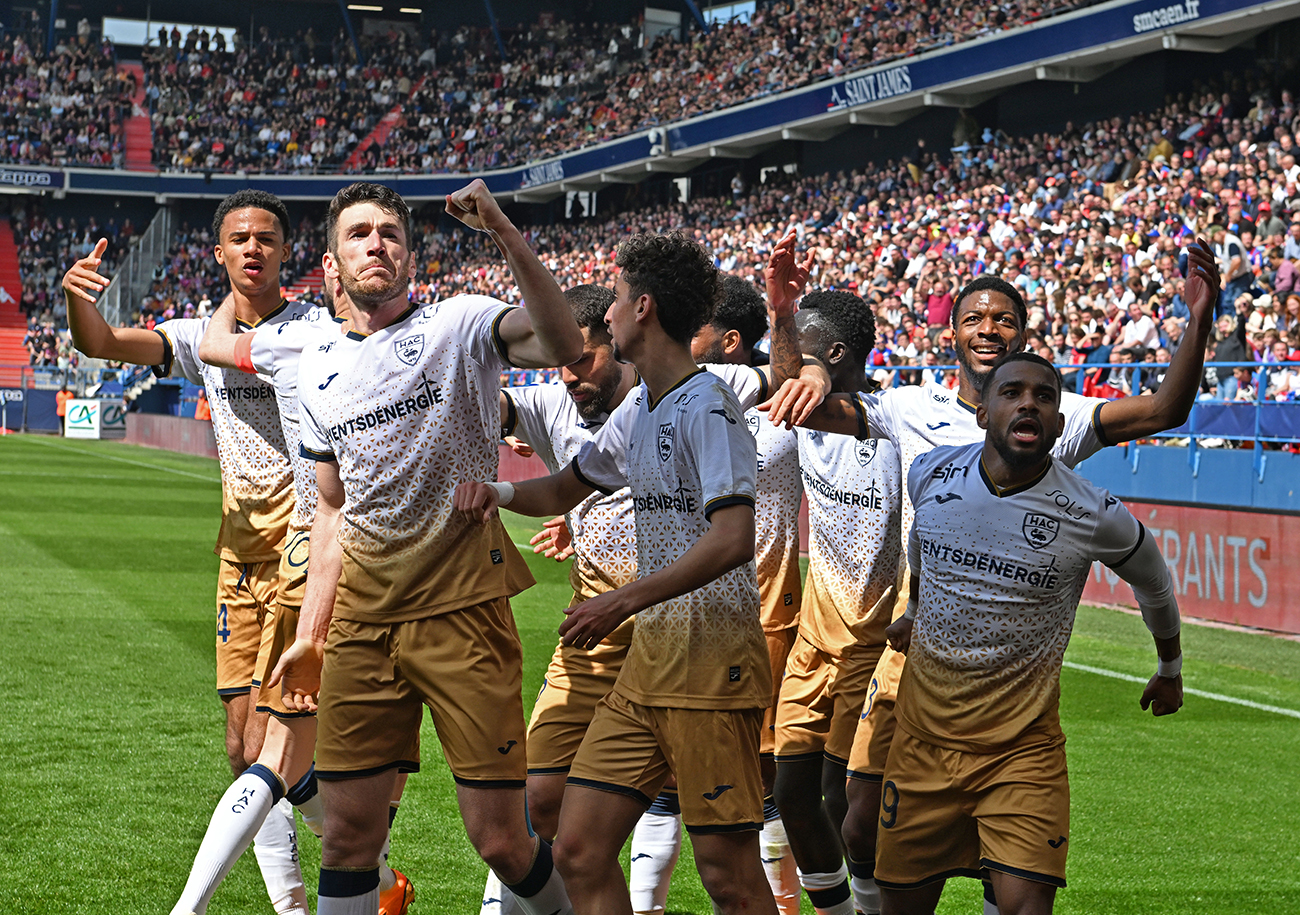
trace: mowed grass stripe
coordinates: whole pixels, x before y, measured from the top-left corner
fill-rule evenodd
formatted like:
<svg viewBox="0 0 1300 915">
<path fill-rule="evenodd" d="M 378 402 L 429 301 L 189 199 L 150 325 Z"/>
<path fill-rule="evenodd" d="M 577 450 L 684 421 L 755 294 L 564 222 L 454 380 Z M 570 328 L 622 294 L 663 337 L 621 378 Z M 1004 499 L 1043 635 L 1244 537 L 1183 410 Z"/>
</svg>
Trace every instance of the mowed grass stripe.
<svg viewBox="0 0 1300 915">
<path fill-rule="evenodd" d="M 1273 706 L 1184 686 L 1184 694 L 1226 703 L 1236 704 L 1253 709 L 1300 719 L 1300 711 Z M 1150 679 L 1076 663 L 1066 660 L 1063 665 L 1068 668 L 1107 677 L 1146 685 Z"/>
<path fill-rule="evenodd" d="M 8 435 L 0 439 L 0 727 L 7 790 L 0 801 L 0 848 L 8 878 L 0 883 L 0 912 L 155 913 L 168 910 L 183 883 L 214 803 L 230 781 L 222 741 L 222 712 L 212 689 L 213 599 L 216 565 L 212 552 L 220 502 L 216 462 L 114 443 L 51 441 Z M 1138 684 L 1067 667 L 1062 676 L 1062 713 L 1073 784 L 1069 885 L 1057 898 L 1058 913 L 1175 915 L 1225 910 L 1263 915 L 1291 911 L 1300 893 L 1295 797 L 1300 795 L 1300 739 L 1291 717 L 1224 702 L 1193 702 L 1177 715 L 1156 720 L 1138 708 Z M 413 776 L 395 828 L 393 862 L 410 873 L 418 889 L 413 915 L 477 912 L 485 870 L 463 835 L 450 778 L 431 727 L 424 730 L 423 771 Z M 1300 708 L 1300 646 L 1283 640 L 1187 625 L 1182 632 L 1189 676 L 1199 689 L 1279 708 Z M 507 514 L 504 521 L 539 583 L 513 601 L 525 656 L 524 705 L 531 708 L 569 599 L 568 566 L 534 555 L 526 544 L 541 522 Z M 1068 656 L 1070 663 L 1116 672 L 1153 670 L 1155 650 L 1139 617 L 1083 607 Z M 222 887 L 209 911 L 215 915 L 259 915 L 269 910 L 255 862 L 246 855 Z M 706 915 L 711 909 L 694 873 L 688 844 L 676 871 L 668 905 L 670 912 Z M 975 881 L 952 880 L 939 907 L 940 915 L 976 915 L 981 909 Z M 301 844 L 309 891 L 314 889 L 320 844 L 303 830 Z M 141 473 L 106 474 L 109 466 Z"/>
</svg>

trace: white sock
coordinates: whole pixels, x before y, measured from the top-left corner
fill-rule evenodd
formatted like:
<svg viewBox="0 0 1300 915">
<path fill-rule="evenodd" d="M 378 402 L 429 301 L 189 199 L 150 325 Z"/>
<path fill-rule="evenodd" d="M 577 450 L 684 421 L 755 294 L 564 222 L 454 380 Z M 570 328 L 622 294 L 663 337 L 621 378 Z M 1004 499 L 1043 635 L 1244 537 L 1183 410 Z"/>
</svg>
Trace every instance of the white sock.
<svg viewBox="0 0 1300 915">
<path fill-rule="evenodd" d="M 512 892 L 502 884 L 495 872 L 489 869 L 482 900 L 480 915 L 518 915 L 521 910 Z"/>
<path fill-rule="evenodd" d="M 515 893 L 514 897 L 518 907 L 518 911 L 527 915 L 573 915 L 573 908 L 565 890 L 562 878 L 558 869 L 553 866 L 549 845 L 543 842 L 538 857 L 539 864 L 544 860 L 545 866 L 549 868 L 549 876 L 540 890 L 531 896 L 525 896 Z"/>
<path fill-rule="evenodd" d="M 847 865 L 842 864 L 835 873 L 805 873 L 798 870 L 798 877 L 801 885 L 808 893 L 817 915 L 855 915 L 852 896 L 849 890 Z"/>
<path fill-rule="evenodd" d="M 664 913 L 671 874 L 680 854 L 681 840 L 681 823 L 678 815 L 663 815 L 647 811 L 638 822 L 632 835 L 629 887 L 633 911 L 639 915 Z"/>
<path fill-rule="evenodd" d="M 246 771 L 230 785 L 214 810 L 208 829 L 196 854 L 188 880 L 180 898 L 171 915 L 203 915 L 220 883 L 252 841 L 275 802 L 271 786 L 266 779 L 269 769 L 259 767 L 263 772 Z"/>
<path fill-rule="evenodd" d="M 379 868 L 379 887 L 381 894 L 391 889 L 396 884 L 396 875 L 387 862 L 391 847 L 391 827 L 385 837 L 378 864 Z"/>
<path fill-rule="evenodd" d="M 782 820 L 778 817 L 765 822 L 760 833 L 760 853 L 765 872 L 779 911 L 783 915 L 798 915 L 801 895 L 796 867 Z"/>
<path fill-rule="evenodd" d="M 874 879 L 852 876 L 850 882 L 854 903 L 858 911 L 867 915 L 879 915 L 881 908 L 881 894 Z"/>
<path fill-rule="evenodd" d="M 271 902 L 277 915 L 309 915 L 299 859 L 292 804 L 283 799 L 269 810 L 263 825 L 254 838 L 254 850 Z"/>
<path fill-rule="evenodd" d="M 304 823 L 317 838 L 323 837 L 323 807 L 318 793 L 309 799 L 295 806 L 302 818 Z"/>
</svg>

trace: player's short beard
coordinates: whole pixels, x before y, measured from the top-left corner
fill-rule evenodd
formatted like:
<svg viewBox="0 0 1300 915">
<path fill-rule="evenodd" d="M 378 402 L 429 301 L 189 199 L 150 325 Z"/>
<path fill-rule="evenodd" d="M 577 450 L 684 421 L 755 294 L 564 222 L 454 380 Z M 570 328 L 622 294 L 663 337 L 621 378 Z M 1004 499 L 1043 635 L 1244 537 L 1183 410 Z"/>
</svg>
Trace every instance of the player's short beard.
<svg viewBox="0 0 1300 915">
<path fill-rule="evenodd" d="M 1046 428 L 1040 424 L 1039 440 L 1038 445 L 1033 451 L 1014 450 L 1009 443 L 1012 428 L 1008 427 L 1003 435 L 992 435 L 992 444 L 1006 465 L 1014 471 L 1023 471 L 1040 465 L 1050 452 L 1055 442 L 1049 439 Z M 1019 421 L 1012 422 L 1012 427 Z"/>
<path fill-rule="evenodd" d="M 406 294 L 408 284 L 403 262 L 396 262 L 394 276 L 379 287 L 371 286 L 364 289 L 356 276 L 344 270 L 340 270 L 340 282 L 349 300 L 361 311 L 372 312 L 385 303 Z"/>
<path fill-rule="evenodd" d="M 703 365 L 712 364 L 722 364 L 726 362 L 726 356 L 723 349 L 721 338 L 717 337 L 714 341 L 709 349 L 700 356 L 696 363 Z"/>
<path fill-rule="evenodd" d="M 575 402 L 575 406 L 582 418 L 589 421 L 609 412 L 611 402 L 617 390 L 622 379 L 622 371 L 612 371 L 598 384 L 582 384 L 578 386 L 585 393 L 593 394 L 587 401 L 581 403 Z"/>
</svg>

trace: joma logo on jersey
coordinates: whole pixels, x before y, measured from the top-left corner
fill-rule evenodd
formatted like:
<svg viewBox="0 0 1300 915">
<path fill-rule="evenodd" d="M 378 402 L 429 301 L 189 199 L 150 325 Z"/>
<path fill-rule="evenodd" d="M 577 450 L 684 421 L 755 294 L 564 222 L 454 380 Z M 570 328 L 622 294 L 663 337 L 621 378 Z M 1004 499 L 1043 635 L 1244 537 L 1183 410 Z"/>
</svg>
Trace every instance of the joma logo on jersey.
<svg viewBox="0 0 1300 915">
<path fill-rule="evenodd" d="M 1051 544 L 1056 538 L 1060 529 L 1060 520 L 1039 513 L 1027 512 L 1022 523 L 1022 530 L 1027 541 L 1032 548 L 1041 549 Z"/>
<path fill-rule="evenodd" d="M 671 424 L 666 424 L 659 425 L 657 444 L 658 455 L 662 463 L 666 462 L 671 458 L 675 431 L 675 427 Z"/>
<path fill-rule="evenodd" d="M 858 461 L 861 466 L 866 466 L 875 458 L 878 448 L 878 439 L 868 439 L 857 442 L 856 451 L 856 456 Z"/>
<path fill-rule="evenodd" d="M 424 347 L 424 338 L 422 334 L 416 334 L 396 343 L 396 354 L 398 359 L 409 366 L 414 366 L 422 355 Z"/>
</svg>

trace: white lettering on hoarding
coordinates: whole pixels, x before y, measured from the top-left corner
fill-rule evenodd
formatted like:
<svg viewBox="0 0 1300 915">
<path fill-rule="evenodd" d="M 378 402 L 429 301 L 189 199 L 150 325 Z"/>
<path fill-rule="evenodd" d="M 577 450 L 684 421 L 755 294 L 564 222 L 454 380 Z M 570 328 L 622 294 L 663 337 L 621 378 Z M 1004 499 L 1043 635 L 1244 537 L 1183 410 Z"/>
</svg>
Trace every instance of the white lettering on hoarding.
<svg viewBox="0 0 1300 915">
<path fill-rule="evenodd" d="M 1134 33 L 1141 33 L 1198 19 L 1200 0 L 1184 0 L 1183 3 L 1168 6 L 1133 16 Z"/>
<path fill-rule="evenodd" d="M 878 101 L 911 92 L 913 87 L 908 64 L 897 67 L 871 73 L 848 80 L 837 86 L 832 87 L 830 103 L 828 109 L 833 110 Z"/>
</svg>

